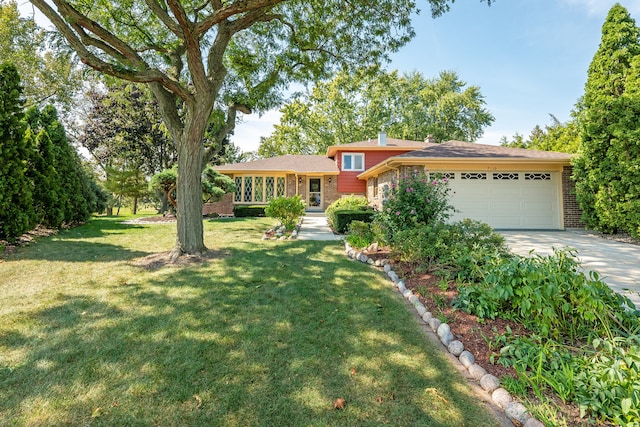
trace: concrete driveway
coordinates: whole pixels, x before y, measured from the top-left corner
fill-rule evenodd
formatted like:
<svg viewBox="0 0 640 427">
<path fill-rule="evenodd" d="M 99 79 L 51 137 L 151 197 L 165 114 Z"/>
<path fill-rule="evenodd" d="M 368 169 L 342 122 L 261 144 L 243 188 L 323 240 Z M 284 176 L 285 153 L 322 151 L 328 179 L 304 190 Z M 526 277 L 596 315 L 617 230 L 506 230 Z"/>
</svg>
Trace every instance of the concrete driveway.
<svg viewBox="0 0 640 427">
<path fill-rule="evenodd" d="M 640 246 L 607 240 L 593 235 L 562 231 L 551 231 L 547 232 L 535 231 L 501 231 L 513 253 L 527 256 L 530 250 L 534 249 L 535 253 L 545 256 L 553 253 L 553 247 L 558 248 L 569 247 L 575 249 L 584 269 L 598 272 L 602 278 L 613 290 L 630 298 L 637 308 L 640 308 Z"/>
</svg>

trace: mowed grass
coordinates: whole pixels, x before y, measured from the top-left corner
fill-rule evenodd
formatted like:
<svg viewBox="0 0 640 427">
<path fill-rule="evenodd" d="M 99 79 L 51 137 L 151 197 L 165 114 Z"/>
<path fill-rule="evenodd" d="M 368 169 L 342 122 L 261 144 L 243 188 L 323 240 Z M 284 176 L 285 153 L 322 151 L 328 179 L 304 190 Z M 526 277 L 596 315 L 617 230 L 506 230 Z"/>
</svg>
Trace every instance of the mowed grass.
<svg viewBox="0 0 640 427">
<path fill-rule="evenodd" d="M 499 426 L 468 388 L 465 381 L 421 331 L 417 321 L 383 275 L 365 265 L 347 260 L 339 242 L 260 241 L 261 233 L 273 223 L 271 219 L 229 219 L 204 222 L 207 247 L 221 252 L 220 257 L 203 264 L 147 270 L 135 266 L 133 260 L 170 249 L 175 241 L 175 225 L 123 225 L 118 218 L 98 218 L 81 227 L 65 231 L 19 250 L 0 264 L 0 425 L 316 426 Z M 337 397 L 347 402 L 344 410 L 333 409 Z"/>
</svg>

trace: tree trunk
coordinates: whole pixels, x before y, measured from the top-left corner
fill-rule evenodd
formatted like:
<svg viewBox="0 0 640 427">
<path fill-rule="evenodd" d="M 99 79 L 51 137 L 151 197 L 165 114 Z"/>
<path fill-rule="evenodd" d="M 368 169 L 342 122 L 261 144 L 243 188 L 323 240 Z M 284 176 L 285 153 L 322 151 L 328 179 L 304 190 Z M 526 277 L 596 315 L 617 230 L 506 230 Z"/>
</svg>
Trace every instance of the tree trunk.
<svg viewBox="0 0 640 427">
<path fill-rule="evenodd" d="M 208 251 L 204 243 L 202 213 L 202 207 L 201 164 L 203 156 L 203 147 L 202 142 L 210 111 L 202 106 L 197 106 L 187 113 L 185 129 L 181 139 L 177 145 L 178 157 L 178 171 L 176 192 L 177 212 L 177 236 L 176 245 L 172 253 L 172 258 L 176 258 L 183 254 L 200 254 Z"/>
<path fill-rule="evenodd" d="M 137 196 L 133 198 L 133 213 L 134 215 L 137 214 L 138 201 L 138 197 Z"/>
</svg>

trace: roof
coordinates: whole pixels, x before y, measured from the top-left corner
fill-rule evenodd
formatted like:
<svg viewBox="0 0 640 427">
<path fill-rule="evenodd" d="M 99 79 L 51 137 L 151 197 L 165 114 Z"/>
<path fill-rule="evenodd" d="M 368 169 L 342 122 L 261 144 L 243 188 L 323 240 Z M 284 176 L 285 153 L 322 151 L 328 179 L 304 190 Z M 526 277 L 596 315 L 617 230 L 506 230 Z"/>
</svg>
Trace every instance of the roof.
<svg viewBox="0 0 640 427">
<path fill-rule="evenodd" d="M 570 164 L 572 154 L 564 153 L 524 149 L 457 141 L 449 141 L 439 144 L 431 144 L 427 147 L 391 157 L 358 175 L 358 179 L 365 179 L 383 172 L 389 169 L 409 164 L 423 164 L 427 161 L 431 163 L 444 163 L 453 162 L 461 164 L 468 164 L 486 161 L 507 163 L 516 161 L 525 164 L 547 164 L 566 165 Z"/>
<path fill-rule="evenodd" d="M 339 151 L 350 151 L 354 149 L 365 151 L 379 151 L 392 149 L 396 151 L 400 150 L 411 151 L 426 148 L 438 144 L 421 141 L 404 140 L 386 137 L 386 145 L 380 147 L 378 138 L 368 140 L 332 146 L 328 147 L 327 152 L 327 157 L 333 157 Z"/>
<path fill-rule="evenodd" d="M 223 165 L 214 167 L 217 171 L 242 173 L 251 172 L 278 172 L 306 174 L 312 173 L 335 174 L 339 173 L 338 167 L 334 161 L 325 156 L 317 155 L 284 155 L 274 157 L 239 163 Z"/>
<path fill-rule="evenodd" d="M 452 140 L 439 144 L 434 144 L 430 147 L 396 156 L 399 158 L 499 158 L 538 159 L 548 159 L 569 160 L 572 156 L 566 153 L 543 151 L 519 148 L 513 148 L 500 146 L 472 143 Z"/>
</svg>

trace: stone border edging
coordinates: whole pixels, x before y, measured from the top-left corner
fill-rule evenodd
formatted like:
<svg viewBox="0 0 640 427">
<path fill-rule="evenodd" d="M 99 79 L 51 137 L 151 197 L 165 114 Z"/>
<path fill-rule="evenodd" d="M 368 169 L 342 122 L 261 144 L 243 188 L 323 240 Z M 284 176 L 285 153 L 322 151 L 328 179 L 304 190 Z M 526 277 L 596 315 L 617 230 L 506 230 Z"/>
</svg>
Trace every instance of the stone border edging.
<svg viewBox="0 0 640 427">
<path fill-rule="evenodd" d="M 510 393 L 500 386 L 500 380 L 475 362 L 475 356 L 464 348 L 464 344 L 453 336 L 447 323 L 443 323 L 431 313 L 426 308 L 398 276 L 393 270 L 388 260 L 373 260 L 361 251 L 354 249 L 345 241 L 345 252 L 348 257 L 363 263 L 377 267 L 381 267 L 406 300 L 412 303 L 418 314 L 427 324 L 451 354 L 467 369 L 470 376 L 479 383 L 482 389 L 490 395 L 493 402 L 502 409 L 514 425 L 525 427 L 544 427 L 543 423 L 528 414 L 527 410 L 523 404 L 514 400 Z"/>
</svg>

